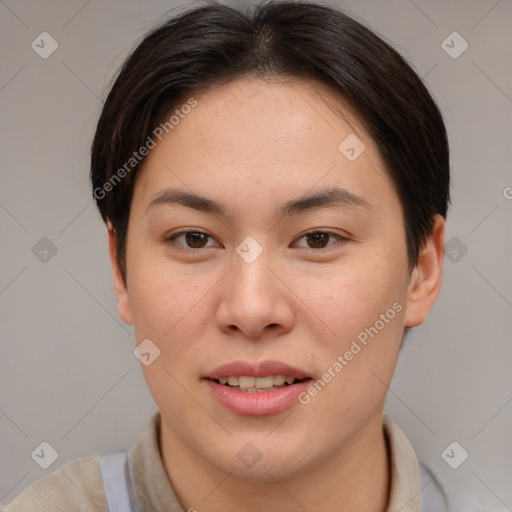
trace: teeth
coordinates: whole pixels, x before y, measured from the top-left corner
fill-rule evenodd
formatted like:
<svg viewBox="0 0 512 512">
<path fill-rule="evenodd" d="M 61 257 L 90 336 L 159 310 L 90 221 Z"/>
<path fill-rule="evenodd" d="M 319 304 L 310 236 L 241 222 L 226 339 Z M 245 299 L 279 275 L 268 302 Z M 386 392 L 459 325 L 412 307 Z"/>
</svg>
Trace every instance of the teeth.
<svg viewBox="0 0 512 512">
<path fill-rule="evenodd" d="M 282 386 L 286 383 L 291 385 L 296 379 L 293 377 L 281 375 L 276 375 L 274 376 L 271 375 L 263 377 L 241 376 L 232 376 L 222 377 L 218 379 L 220 384 L 227 384 L 232 387 L 238 387 L 244 390 L 269 390 L 273 388 Z"/>
<path fill-rule="evenodd" d="M 286 377 L 282 375 L 278 375 L 273 377 L 273 385 L 278 386 L 280 386 L 284 384 L 286 380 Z"/>
<path fill-rule="evenodd" d="M 255 387 L 256 378 L 255 377 L 245 376 L 240 376 L 238 385 L 242 388 L 251 388 Z"/>
<path fill-rule="evenodd" d="M 253 386 L 242 386 L 241 384 L 241 387 L 248 387 L 265 388 L 269 388 L 273 386 L 274 384 L 274 380 L 273 376 L 267 376 L 265 377 L 257 377 L 255 380 L 255 385 Z"/>
</svg>

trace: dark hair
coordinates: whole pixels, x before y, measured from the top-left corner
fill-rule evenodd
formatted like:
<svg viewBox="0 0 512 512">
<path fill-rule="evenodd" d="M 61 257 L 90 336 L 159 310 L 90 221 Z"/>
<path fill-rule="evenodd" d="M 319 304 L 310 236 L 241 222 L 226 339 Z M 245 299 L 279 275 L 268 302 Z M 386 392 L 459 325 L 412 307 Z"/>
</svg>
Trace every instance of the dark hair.
<svg viewBox="0 0 512 512">
<path fill-rule="evenodd" d="M 103 220 L 111 223 L 116 234 L 118 262 L 126 282 L 126 239 L 131 199 L 140 161 L 134 159 L 134 153 L 146 144 L 151 133 L 185 95 L 244 76 L 310 79 L 326 85 L 351 106 L 376 144 L 403 206 L 409 265 L 411 269 L 417 264 L 420 251 L 431 231 L 436 212 L 446 218 L 450 195 L 449 149 L 445 126 L 439 109 L 420 78 L 400 55 L 388 44 L 366 27 L 340 11 L 317 3 L 278 0 L 237 8 L 210 2 L 206 6 L 194 8 L 170 19 L 146 35 L 124 63 L 105 101 L 92 146 L 90 175 L 95 199 Z"/>
</svg>

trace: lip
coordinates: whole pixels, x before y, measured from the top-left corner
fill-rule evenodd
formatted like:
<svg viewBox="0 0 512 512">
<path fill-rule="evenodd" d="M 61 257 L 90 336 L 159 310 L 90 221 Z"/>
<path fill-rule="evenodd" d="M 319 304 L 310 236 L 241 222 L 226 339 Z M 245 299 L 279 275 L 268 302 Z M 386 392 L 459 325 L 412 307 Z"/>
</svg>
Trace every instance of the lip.
<svg viewBox="0 0 512 512">
<path fill-rule="evenodd" d="M 299 394 L 305 390 L 312 382 L 311 376 L 302 370 L 282 362 L 266 360 L 258 362 L 236 361 L 221 365 L 203 377 L 205 381 L 220 404 L 235 414 L 251 416 L 258 416 L 274 414 L 278 413 L 297 403 Z M 216 382 L 220 377 L 235 376 L 265 377 L 270 375 L 283 375 L 302 380 L 274 391 L 252 393 L 235 390 Z"/>
<path fill-rule="evenodd" d="M 298 404 L 298 396 L 302 392 L 311 384 L 312 380 L 308 379 L 284 387 L 277 390 L 266 392 L 256 392 L 252 393 L 234 390 L 213 380 L 206 380 L 206 382 L 219 402 L 230 411 L 240 415 L 253 416 L 258 416 L 275 414 L 283 411 L 294 404 Z"/>
<path fill-rule="evenodd" d="M 217 380 L 221 377 L 234 376 L 242 376 L 263 377 L 271 375 L 281 375 L 293 377 L 300 380 L 312 377 L 304 371 L 284 363 L 277 361 L 266 360 L 253 363 L 245 361 L 236 361 L 221 365 L 203 377 L 207 379 Z"/>
</svg>

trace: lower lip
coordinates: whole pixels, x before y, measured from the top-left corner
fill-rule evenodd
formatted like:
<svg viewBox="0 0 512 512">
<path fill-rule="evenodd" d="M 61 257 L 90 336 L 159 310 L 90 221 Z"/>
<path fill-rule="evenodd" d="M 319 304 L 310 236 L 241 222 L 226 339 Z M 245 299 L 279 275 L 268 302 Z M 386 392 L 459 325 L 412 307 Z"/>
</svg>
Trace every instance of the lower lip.
<svg viewBox="0 0 512 512">
<path fill-rule="evenodd" d="M 228 409 L 236 414 L 253 416 L 268 415 L 277 413 L 283 411 L 298 401 L 299 394 L 305 390 L 312 383 L 311 378 L 294 384 L 286 386 L 277 390 L 266 392 L 255 392 L 251 393 L 235 390 L 207 378 L 207 382 L 219 402 Z"/>
</svg>

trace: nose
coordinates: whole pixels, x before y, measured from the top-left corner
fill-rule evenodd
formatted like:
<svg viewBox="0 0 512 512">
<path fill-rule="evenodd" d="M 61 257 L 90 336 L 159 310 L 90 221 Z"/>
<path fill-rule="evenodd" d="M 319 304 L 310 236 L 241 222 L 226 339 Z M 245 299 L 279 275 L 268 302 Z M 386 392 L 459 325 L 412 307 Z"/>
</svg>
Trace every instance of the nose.
<svg viewBox="0 0 512 512">
<path fill-rule="evenodd" d="M 220 329 L 227 334 L 239 333 L 248 338 L 258 340 L 286 333 L 292 329 L 295 319 L 295 310 L 293 302 L 293 294 L 286 286 L 286 272 L 271 262 L 265 251 L 256 260 L 249 263 L 235 254 L 233 269 L 229 273 L 220 290 L 221 300 L 217 313 L 217 322 Z"/>
</svg>

